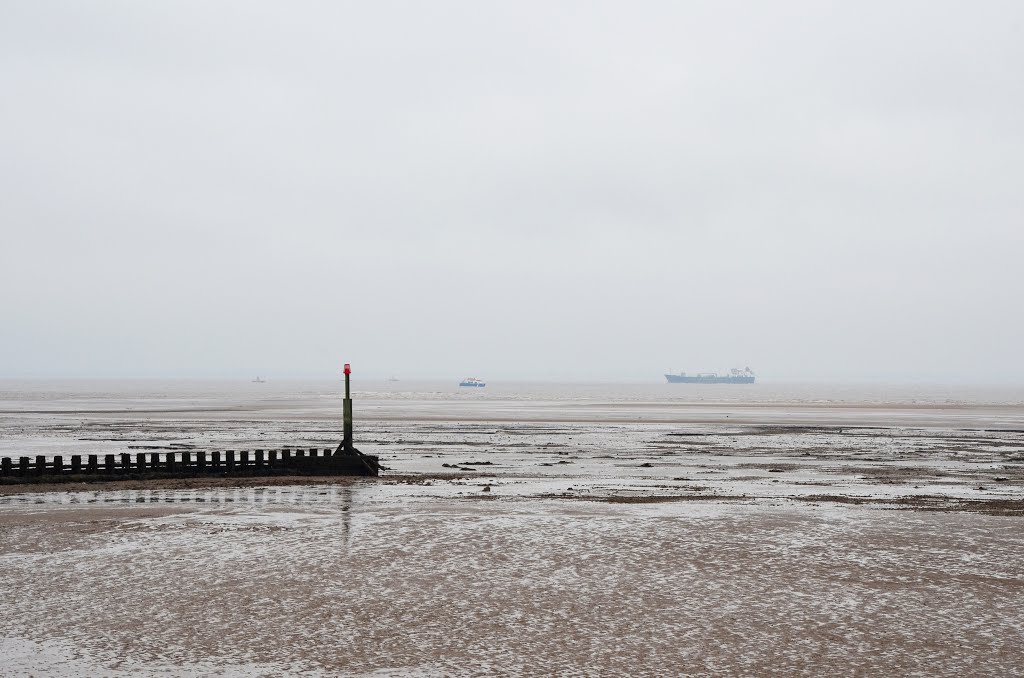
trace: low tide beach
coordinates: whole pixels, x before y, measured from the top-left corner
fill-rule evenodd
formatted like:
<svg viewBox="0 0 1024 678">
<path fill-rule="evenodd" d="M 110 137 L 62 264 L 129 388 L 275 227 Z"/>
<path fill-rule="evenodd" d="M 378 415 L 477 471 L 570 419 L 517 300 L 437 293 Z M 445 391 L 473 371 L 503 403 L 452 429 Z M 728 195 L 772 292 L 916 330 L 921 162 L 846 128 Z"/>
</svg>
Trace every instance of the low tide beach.
<svg viewBox="0 0 1024 678">
<path fill-rule="evenodd" d="M 1024 389 L 945 386 L 497 384 L 469 391 L 448 383 L 379 381 L 362 384 L 355 392 L 357 445 L 388 469 L 375 479 L 273 479 L 128 481 L 101 485 L 0 486 L 0 674 L 6 675 L 625 675 L 1013 675 L 1024 662 L 1024 456 Z M 290 446 L 331 447 L 341 438 L 338 382 L 0 381 L 0 457 L 176 450 L 251 450 Z"/>
</svg>

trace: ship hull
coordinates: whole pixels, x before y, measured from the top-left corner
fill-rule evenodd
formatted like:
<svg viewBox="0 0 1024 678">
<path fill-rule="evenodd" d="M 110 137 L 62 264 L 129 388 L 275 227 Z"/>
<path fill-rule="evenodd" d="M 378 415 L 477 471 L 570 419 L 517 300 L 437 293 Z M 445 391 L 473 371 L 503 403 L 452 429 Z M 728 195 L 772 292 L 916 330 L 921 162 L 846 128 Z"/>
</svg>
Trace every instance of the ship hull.
<svg viewBox="0 0 1024 678">
<path fill-rule="evenodd" d="M 751 384 L 755 383 L 755 377 L 751 376 L 691 376 L 668 374 L 664 374 L 668 383 L 714 384 Z"/>
</svg>

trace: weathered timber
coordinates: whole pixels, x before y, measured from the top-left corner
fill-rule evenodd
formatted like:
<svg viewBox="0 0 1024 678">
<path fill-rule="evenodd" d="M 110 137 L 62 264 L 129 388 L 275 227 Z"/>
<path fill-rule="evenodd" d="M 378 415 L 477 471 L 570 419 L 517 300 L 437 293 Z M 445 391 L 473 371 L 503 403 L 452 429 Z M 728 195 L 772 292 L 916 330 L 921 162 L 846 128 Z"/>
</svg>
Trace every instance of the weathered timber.
<svg viewBox="0 0 1024 678">
<path fill-rule="evenodd" d="M 7 457 L 0 458 L 0 483 L 30 483 L 172 478 L 215 476 L 346 475 L 377 475 L 379 468 L 376 457 L 359 454 L 337 455 L 326 449 L 271 450 L 210 452 L 200 451 L 196 452 L 138 453 L 134 455 L 127 453 L 88 456 L 84 463 L 81 455 L 71 455 L 69 466 L 65 466 L 63 456 L 20 457 L 17 461 Z"/>
</svg>

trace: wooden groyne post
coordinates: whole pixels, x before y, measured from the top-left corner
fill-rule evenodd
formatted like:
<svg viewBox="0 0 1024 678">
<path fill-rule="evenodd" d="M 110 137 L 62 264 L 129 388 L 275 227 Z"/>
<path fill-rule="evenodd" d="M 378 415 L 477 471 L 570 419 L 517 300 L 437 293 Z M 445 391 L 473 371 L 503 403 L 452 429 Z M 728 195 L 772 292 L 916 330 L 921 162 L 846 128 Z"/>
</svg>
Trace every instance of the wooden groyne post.
<svg viewBox="0 0 1024 678">
<path fill-rule="evenodd" d="M 348 362 L 344 364 L 345 396 L 343 402 L 343 437 L 342 446 L 345 452 L 350 454 L 354 451 L 353 434 L 353 414 L 350 387 L 351 366 Z"/>
<path fill-rule="evenodd" d="M 343 439 L 336 450 L 334 456 L 352 456 L 357 457 L 370 475 L 378 475 L 380 467 L 377 457 L 372 457 L 364 454 L 354 447 L 353 420 L 353 413 L 350 384 L 352 370 L 350 363 L 345 363 L 343 369 L 345 384 L 345 396 L 343 402 Z"/>
</svg>

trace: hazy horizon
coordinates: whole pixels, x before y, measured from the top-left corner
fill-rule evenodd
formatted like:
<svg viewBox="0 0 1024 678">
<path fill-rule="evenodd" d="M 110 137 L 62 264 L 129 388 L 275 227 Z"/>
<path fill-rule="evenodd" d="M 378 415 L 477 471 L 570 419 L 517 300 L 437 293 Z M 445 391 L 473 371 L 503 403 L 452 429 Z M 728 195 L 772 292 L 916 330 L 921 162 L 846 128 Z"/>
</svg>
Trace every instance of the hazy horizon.
<svg viewBox="0 0 1024 678">
<path fill-rule="evenodd" d="M 384 384 L 389 390 L 402 391 L 406 389 L 451 387 L 459 392 L 489 394 L 504 387 L 541 386 L 581 386 L 664 387 L 665 394 L 676 396 L 694 395 L 701 398 L 718 394 L 728 398 L 759 395 L 762 388 L 827 388 L 832 390 L 820 393 L 821 397 L 836 396 L 844 389 L 853 389 L 859 392 L 869 392 L 873 389 L 931 392 L 936 389 L 956 389 L 960 392 L 979 390 L 1010 391 L 1024 395 L 1024 385 L 1017 381 L 974 381 L 967 379 L 870 379 L 866 378 L 830 379 L 790 379 L 758 376 L 755 385 L 691 385 L 667 384 L 662 375 L 640 377 L 573 379 L 502 377 L 486 377 L 487 391 L 455 388 L 468 374 L 460 375 L 454 374 L 397 378 L 397 383 L 389 380 L 396 375 L 384 373 L 360 373 L 353 375 L 353 391 L 374 389 Z M 331 385 L 343 392 L 343 379 L 339 371 L 337 375 L 301 374 L 280 375 L 256 374 L 187 375 L 171 376 L 149 375 L 64 376 L 50 375 L 18 376 L 0 376 L 0 382 L 51 384 L 55 385 L 136 383 L 141 384 L 230 384 L 245 385 L 260 376 L 267 384 L 293 386 Z"/>
<path fill-rule="evenodd" d="M 1009 384 L 1024 381 L 1022 295 L 1024 147 L 1024 5 L 1008 2 L 869 2 L 841 5 L 789 0 L 768 5 L 701 2 L 429 3 L 239 3 L 9 2 L 0 7 L 0 176 L 5 190 L 0 205 L 0 378 L 333 378 L 350 361 L 359 375 L 569 381 L 657 381 L 666 370 L 696 372 L 751 366 L 761 380 Z"/>
</svg>

